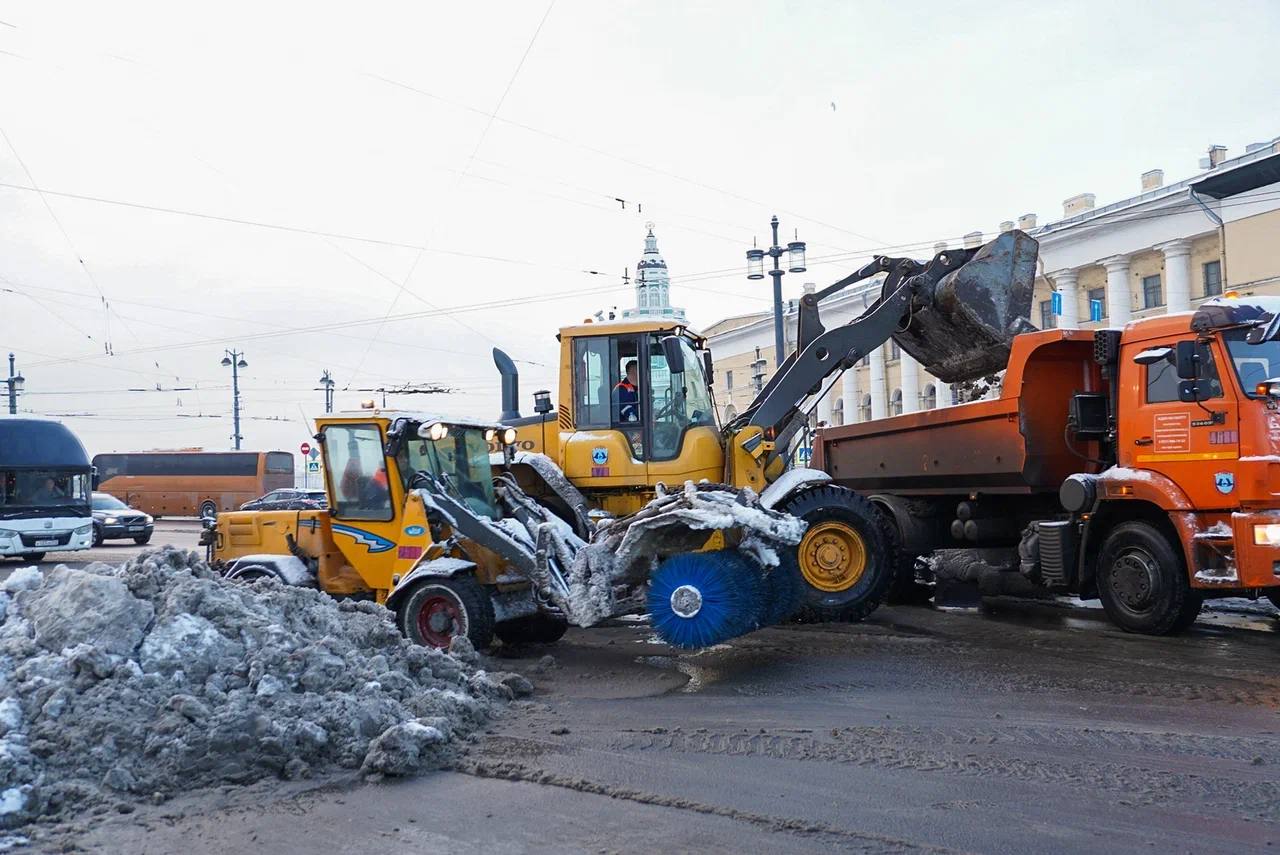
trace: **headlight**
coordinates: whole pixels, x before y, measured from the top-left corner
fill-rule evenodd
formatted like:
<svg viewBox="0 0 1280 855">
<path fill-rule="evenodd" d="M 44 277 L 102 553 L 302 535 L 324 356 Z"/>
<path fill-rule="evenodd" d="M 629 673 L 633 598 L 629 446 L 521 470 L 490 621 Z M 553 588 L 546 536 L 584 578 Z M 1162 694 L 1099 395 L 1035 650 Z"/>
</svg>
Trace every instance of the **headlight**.
<svg viewBox="0 0 1280 855">
<path fill-rule="evenodd" d="M 1280 546 L 1280 524 L 1254 525 L 1254 541 L 1255 545 L 1266 546 Z"/>
<path fill-rule="evenodd" d="M 497 429 L 491 428 L 485 430 L 484 437 L 487 443 L 491 443 L 495 442 L 497 438 Z"/>
<path fill-rule="evenodd" d="M 77 535 L 86 535 L 91 532 L 93 527 L 91 523 L 75 529 L 74 533 Z"/>
<path fill-rule="evenodd" d="M 419 427 L 418 434 L 421 438 L 437 441 L 445 438 L 448 434 L 448 427 L 444 423 L 438 422 L 434 422 L 429 425 L 424 425 Z"/>
<path fill-rule="evenodd" d="M 149 515 L 144 515 L 144 524 L 153 524 L 153 517 Z"/>
<path fill-rule="evenodd" d="M 10 538 L 19 536 L 19 532 L 14 530 L 0 529 L 0 538 Z"/>
<path fill-rule="evenodd" d="M 109 525 L 113 525 L 117 524 L 118 520 L 116 517 L 106 517 L 104 520 L 104 524 Z"/>
<path fill-rule="evenodd" d="M 515 428 L 506 428 L 503 432 L 502 436 L 504 444 L 511 445 L 515 443 L 517 438 L 518 433 Z"/>
</svg>

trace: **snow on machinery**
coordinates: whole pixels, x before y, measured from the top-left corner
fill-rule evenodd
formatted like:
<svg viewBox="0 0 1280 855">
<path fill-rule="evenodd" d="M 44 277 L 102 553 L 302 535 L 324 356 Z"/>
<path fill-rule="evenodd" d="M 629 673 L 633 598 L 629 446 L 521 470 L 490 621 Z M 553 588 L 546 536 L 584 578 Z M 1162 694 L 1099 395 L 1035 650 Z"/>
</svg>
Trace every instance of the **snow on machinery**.
<svg viewBox="0 0 1280 855">
<path fill-rule="evenodd" d="M 665 591 L 649 609 L 663 638 L 690 648 L 715 643 L 786 617 L 798 603 L 788 574 L 772 572 L 780 551 L 798 541 L 803 527 L 792 518 L 764 509 L 753 494 L 701 484 L 655 500 L 634 517 L 586 535 L 585 518 L 568 523 L 523 493 L 504 463 L 514 455 L 508 445 L 495 468 L 489 449 L 516 433 L 501 426 L 442 420 L 425 414 L 371 409 L 318 419 L 316 439 L 322 454 L 329 508 L 321 510 L 228 512 L 209 522 L 205 537 L 211 563 L 231 579 L 249 580 L 270 576 L 288 584 L 313 586 L 336 596 L 372 599 L 395 611 L 401 632 L 418 643 L 445 648 L 459 634 L 481 649 L 496 635 L 507 642 L 555 642 L 570 623 L 587 626 L 611 616 L 644 608 L 650 590 Z M 679 570 L 696 549 L 715 553 L 704 560 L 718 572 L 700 588 L 689 588 Z"/>
<path fill-rule="evenodd" d="M 807 423 L 811 402 L 834 378 L 891 337 L 937 377 L 948 383 L 977 378 L 1004 369 L 1014 336 L 1029 329 L 1038 243 L 1015 229 L 978 248 L 944 251 L 927 262 L 881 256 L 825 289 L 800 299 L 797 347 L 743 413 L 720 427 L 711 395 L 712 362 L 704 339 L 677 323 L 662 319 L 585 324 L 562 328 L 558 406 L 547 392 L 535 392 L 535 416 L 522 418 L 517 410 L 518 376 L 512 359 L 496 348 L 493 355 L 502 378 L 503 423 L 518 427 L 517 454 L 509 468 L 522 489 L 570 521 L 589 515 L 605 518 L 632 515 L 669 485 L 707 480 L 759 493 L 762 506 L 800 518 L 808 525 L 797 547 L 780 555 L 781 568 L 797 574 L 806 612 L 820 619 L 860 620 L 882 601 L 897 571 L 895 531 L 874 504 L 817 469 L 787 469 L 792 442 Z M 878 275 L 885 276 L 880 298 L 852 322 L 827 331 L 820 320 L 819 301 L 851 285 Z M 688 572 L 707 576 L 700 559 L 688 561 Z"/>
</svg>

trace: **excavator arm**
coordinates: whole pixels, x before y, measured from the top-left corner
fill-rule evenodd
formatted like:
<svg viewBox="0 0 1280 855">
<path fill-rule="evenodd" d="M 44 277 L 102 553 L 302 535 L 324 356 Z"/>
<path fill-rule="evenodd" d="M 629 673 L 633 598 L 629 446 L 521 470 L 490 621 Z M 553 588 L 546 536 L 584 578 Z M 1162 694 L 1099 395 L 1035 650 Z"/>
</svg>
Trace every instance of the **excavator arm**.
<svg viewBox="0 0 1280 855">
<path fill-rule="evenodd" d="M 753 402 L 728 428 L 733 432 L 749 426 L 760 427 L 782 447 L 801 421 L 803 403 L 834 373 L 853 367 L 857 361 L 892 337 L 932 375 L 949 383 L 983 376 L 1005 368 L 1013 336 L 1034 328 L 1028 319 L 1032 303 L 1038 243 L 1028 235 L 1015 229 L 978 248 L 942 251 L 926 264 L 912 259 L 881 256 L 831 286 L 800 299 L 797 346 Z M 880 296 L 867 310 L 848 324 L 826 330 L 821 321 L 818 302 L 856 283 L 880 274 L 886 274 Z"/>
</svg>

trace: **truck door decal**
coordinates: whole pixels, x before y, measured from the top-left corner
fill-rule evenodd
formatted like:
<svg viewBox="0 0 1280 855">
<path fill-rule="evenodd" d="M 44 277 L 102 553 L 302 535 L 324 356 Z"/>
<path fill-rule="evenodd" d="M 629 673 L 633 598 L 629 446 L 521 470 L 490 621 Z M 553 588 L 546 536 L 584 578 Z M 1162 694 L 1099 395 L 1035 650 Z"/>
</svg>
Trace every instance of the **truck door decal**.
<svg viewBox="0 0 1280 855">
<path fill-rule="evenodd" d="M 356 544 L 363 545 L 372 554 L 382 553 L 393 548 L 397 545 L 391 541 L 365 530 L 346 525 L 335 524 L 331 526 L 333 533 L 352 537 Z"/>
<path fill-rule="evenodd" d="M 1190 451 L 1190 414 L 1185 412 L 1155 413 L 1153 434 L 1154 444 L 1153 451 L 1158 454 L 1185 453 Z"/>
</svg>

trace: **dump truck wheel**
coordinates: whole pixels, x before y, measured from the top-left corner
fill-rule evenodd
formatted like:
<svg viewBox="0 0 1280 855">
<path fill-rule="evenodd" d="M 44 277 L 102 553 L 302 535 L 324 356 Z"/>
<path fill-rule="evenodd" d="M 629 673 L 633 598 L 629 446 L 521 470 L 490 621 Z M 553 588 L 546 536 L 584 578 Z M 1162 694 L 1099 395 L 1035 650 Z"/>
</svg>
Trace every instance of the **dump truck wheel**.
<svg viewBox="0 0 1280 855">
<path fill-rule="evenodd" d="M 1099 555 L 1097 583 L 1100 598 L 1109 618 L 1124 631 L 1155 635 L 1166 635 L 1184 630 L 1193 623 L 1202 605 L 1202 597 L 1190 588 L 1183 560 L 1165 535 L 1152 525 L 1142 522 L 1126 522 L 1113 529 L 1104 541 Z"/>
<path fill-rule="evenodd" d="M 490 597 L 471 575 L 444 579 L 435 579 L 421 583 L 401 600 L 397 608 L 397 622 L 402 633 L 414 643 L 446 650 L 454 638 L 460 635 L 466 636 L 477 650 L 483 650 L 491 644 L 494 632 L 494 614 Z"/>
<path fill-rule="evenodd" d="M 891 537 L 880 514 L 868 500 L 846 488 L 832 485 L 826 485 L 803 491 L 785 500 L 776 509 L 805 520 L 810 525 L 796 551 L 799 572 L 805 584 L 804 606 L 801 612 L 802 619 L 826 621 L 860 621 L 876 609 L 884 599 L 894 578 L 896 561 Z"/>
<path fill-rule="evenodd" d="M 550 644 L 559 640 L 568 629 L 568 622 L 562 618 L 540 613 L 521 617 L 499 623 L 494 628 L 495 635 L 506 644 Z"/>
</svg>

